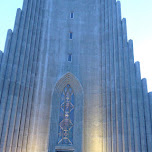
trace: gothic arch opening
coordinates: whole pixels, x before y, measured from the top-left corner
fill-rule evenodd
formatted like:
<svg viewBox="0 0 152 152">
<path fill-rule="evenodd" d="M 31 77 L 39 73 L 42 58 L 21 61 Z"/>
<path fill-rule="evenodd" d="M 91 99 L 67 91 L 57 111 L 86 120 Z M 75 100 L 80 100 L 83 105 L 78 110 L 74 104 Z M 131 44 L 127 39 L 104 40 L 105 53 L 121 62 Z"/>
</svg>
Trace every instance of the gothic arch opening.
<svg viewBox="0 0 152 152">
<path fill-rule="evenodd" d="M 73 74 L 69 73 L 66 73 L 56 84 L 52 97 L 51 113 L 50 122 L 50 126 L 49 147 L 49 152 L 64 151 L 68 151 L 73 152 L 71 151 L 78 152 L 83 151 L 83 111 L 84 103 L 83 90 L 81 85 L 79 81 Z"/>
</svg>

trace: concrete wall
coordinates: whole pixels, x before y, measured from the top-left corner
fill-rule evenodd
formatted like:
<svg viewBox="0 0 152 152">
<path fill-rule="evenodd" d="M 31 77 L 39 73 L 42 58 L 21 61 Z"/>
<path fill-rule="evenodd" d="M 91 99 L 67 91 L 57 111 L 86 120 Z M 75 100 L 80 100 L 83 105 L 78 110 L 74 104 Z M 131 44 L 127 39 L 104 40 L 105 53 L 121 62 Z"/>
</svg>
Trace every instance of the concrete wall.
<svg viewBox="0 0 152 152">
<path fill-rule="evenodd" d="M 84 151 L 95 151 L 93 152 L 100 151 L 102 143 L 101 140 L 101 115 L 102 117 L 101 108 L 101 47 L 100 8 L 100 0 L 90 1 L 86 0 L 82 1 L 81 0 L 75 1 L 66 0 L 62 4 L 60 0 L 55 0 L 57 1 L 52 1 L 52 6 L 54 6 L 50 12 L 49 35 L 49 40 L 50 46 L 48 50 L 48 68 L 47 79 L 48 87 L 51 86 L 54 88 L 57 81 L 63 75 L 68 72 L 72 73 L 80 82 L 84 91 L 84 134 L 83 145 Z M 68 53 L 72 53 L 72 62 L 68 62 Z M 70 13 L 74 11 L 74 19 L 70 19 Z M 73 33 L 73 38 L 71 41 L 68 34 L 71 32 Z M 98 149 L 96 150 L 93 148 L 98 145 Z M 74 150 L 78 151 L 78 147 Z M 80 140 L 81 135 L 77 140 Z"/>
</svg>

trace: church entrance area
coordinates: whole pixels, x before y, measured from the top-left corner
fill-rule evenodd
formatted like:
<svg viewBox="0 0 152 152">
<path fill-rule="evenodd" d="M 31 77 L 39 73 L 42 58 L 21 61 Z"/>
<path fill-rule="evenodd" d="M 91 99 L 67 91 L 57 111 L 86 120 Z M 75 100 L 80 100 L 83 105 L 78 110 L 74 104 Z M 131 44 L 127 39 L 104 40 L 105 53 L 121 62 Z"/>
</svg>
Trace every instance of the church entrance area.
<svg viewBox="0 0 152 152">
<path fill-rule="evenodd" d="M 64 151 L 55 151 L 58 152 L 72 152 L 74 151 L 69 151 L 65 150 L 67 151 L 62 150 Z"/>
</svg>

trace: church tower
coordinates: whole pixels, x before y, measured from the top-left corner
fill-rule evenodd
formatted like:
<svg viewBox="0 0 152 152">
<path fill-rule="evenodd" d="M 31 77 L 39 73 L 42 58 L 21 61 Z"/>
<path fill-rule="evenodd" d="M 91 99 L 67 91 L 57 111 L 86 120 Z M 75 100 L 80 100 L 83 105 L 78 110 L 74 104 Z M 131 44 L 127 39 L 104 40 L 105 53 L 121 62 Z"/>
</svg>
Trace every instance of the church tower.
<svg viewBox="0 0 152 152">
<path fill-rule="evenodd" d="M 148 93 L 146 79 L 141 79 L 139 62 L 134 63 L 133 48 L 133 42 L 127 39 L 126 20 L 121 18 L 121 9 L 120 2 L 115 0 L 24 0 L 23 8 L 17 10 L 17 14 L 13 31 L 8 30 L 4 53 L 0 51 L 0 152 L 152 152 L 152 93 Z"/>
</svg>

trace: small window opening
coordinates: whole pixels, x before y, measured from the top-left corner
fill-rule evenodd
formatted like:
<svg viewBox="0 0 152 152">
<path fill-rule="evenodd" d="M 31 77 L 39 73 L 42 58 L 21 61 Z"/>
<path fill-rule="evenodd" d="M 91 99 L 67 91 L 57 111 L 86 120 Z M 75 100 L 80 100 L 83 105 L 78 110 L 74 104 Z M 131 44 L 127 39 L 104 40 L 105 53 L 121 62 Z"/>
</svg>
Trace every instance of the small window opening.
<svg viewBox="0 0 152 152">
<path fill-rule="evenodd" d="M 73 34 L 74 33 L 70 32 L 70 37 L 71 41 L 73 38 Z"/>
<path fill-rule="evenodd" d="M 68 54 L 68 61 L 71 62 L 72 60 L 72 54 Z"/>
<path fill-rule="evenodd" d="M 74 18 L 74 14 L 75 13 L 71 12 L 70 17 L 72 20 Z"/>
</svg>

